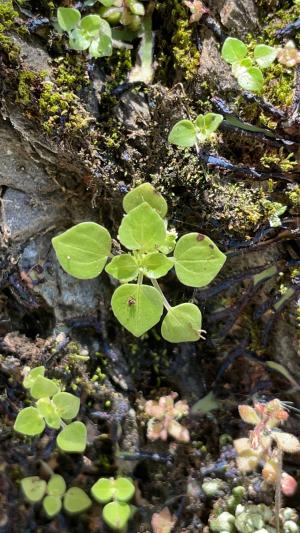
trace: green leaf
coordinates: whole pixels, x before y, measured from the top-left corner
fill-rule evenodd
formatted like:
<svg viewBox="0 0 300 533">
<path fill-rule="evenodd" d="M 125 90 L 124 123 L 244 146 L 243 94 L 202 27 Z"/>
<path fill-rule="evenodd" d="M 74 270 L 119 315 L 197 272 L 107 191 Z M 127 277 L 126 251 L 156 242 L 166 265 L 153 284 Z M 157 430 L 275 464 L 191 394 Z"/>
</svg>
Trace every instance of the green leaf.
<svg viewBox="0 0 300 533">
<path fill-rule="evenodd" d="M 92 57 L 97 58 L 109 56 L 112 54 L 112 38 L 104 34 L 100 34 L 97 39 L 94 39 L 91 43 L 89 49 L 89 53 Z"/>
<path fill-rule="evenodd" d="M 83 453 L 86 447 L 87 436 L 87 432 L 86 427 L 83 423 L 79 421 L 75 421 L 68 425 L 58 434 L 57 439 L 57 444 L 60 449 L 65 452 L 76 453 Z"/>
<path fill-rule="evenodd" d="M 189 233 L 180 238 L 177 243 L 174 251 L 175 263 L 175 269 L 178 279 L 185 285 L 193 287 L 203 287 L 210 283 L 218 273 L 224 264 L 226 257 L 208 237 L 198 233 Z"/>
<path fill-rule="evenodd" d="M 190 147 L 195 144 L 197 139 L 196 134 L 196 129 L 194 125 L 190 120 L 185 119 L 176 123 L 171 130 L 168 137 L 168 142 L 176 145 L 182 147 Z"/>
<path fill-rule="evenodd" d="M 267 45 L 261 44 L 260 44 L 255 47 L 254 52 L 254 56 L 255 60 L 259 66 L 259 67 L 263 69 L 269 67 L 275 60 L 279 51 L 275 48 Z"/>
<path fill-rule="evenodd" d="M 29 389 L 32 387 L 35 381 L 38 376 L 44 376 L 45 371 L 45 367 L 44 366 L 40 366 L 32 369 L 30 371 L 25 377 L 23 381 L 23 384 L 24 388 Z"/>
<path fill-rule="evenodd" d="M 113 6 L 114 2 L 114 0 L 99 0 L 101 4 L 105 6 L 105 7 L 109 7 Z"/>
<path fill-rule="evenodd" d="M 69 44 L 70 48 L 75 49 L 73 50 L 81 51 L 85 50 L 90 46 L 91 40 L 82 30 L 76 29 L 69 34 Z"/>
<path fill-rule="evenodd" d="M 44 418 L 48 427 L 55 429 L 60 429 L 61 425 L 61 419 L 57 412 L 55 407 L 52 402 L 49 398 L 42 398 L 37 401 L 36 405 L 39 412 Z"/>
<path fill-rule="evenodd" d="M 173 260 L 167 257 L 163 254 L 159 252 L 153 252 L 146 255 L 143 259 L 141 265 L 143 267 L 145 275 L 150 278 L 159 278 L 167 274 L 167 273 L 174 265 Z"/>
<path fill-rule="evenodd" d="M 118 237 L 122 245 L 131 250 L 139 249 L 142 250 L 152 250 L 159 247 L 164 242 L 166 235 L 166 231 L 164 222 L 158 214 L 148 203 L 144 202 L 135 208 L 131 210 L 128 214 L 124 216 L 119 229 L 119 233 Z"/>
<path fill-rule="evenodd" d="M 220 404 L 217 400 L 212 390 L 208 394 L 199 400 L 192 406 L 191 411 L 193 413 L 200 413 L 204 414 L 208 413 L 213 410 L 218 409 L 220 408 Z"/>
<path fill-rule="evenodd" d="M 65 31 L 69 32 L 75 28 L 78 24 L 81 18 L 80 12 L 76 9 L 75 8 L 59 7 L 57 11 L 57 18 L 59 26 Z"/>
<path fill-rule="evenodd" d="M 167 234 L 164 243 L 159 247 L 159 251 L 166 255 L 170 253 L 174 250 L 176 244 L 177 236 L 177 232 L 174 230 L 169 230 L 171 231 L 167 231 Z"/>
<path fill-rule="evenodd" d="M 47 485 L 47 491 L 48 495 L 52 496 L 61 497 L 63 496 L 66 490 L 66 484 L 64 479 L 61 475 L 57 474 L 54 474 L 50 479 Z"/>
<path fill-rule="evenodd" d="M 134 335 L 138 337 L 142 335 L 151 328 L 159 321 L 163 311 L 163 302 L 160 293 L 154 288 L 147 285 L 124 284 L 116 289 L 112 297 L 111 303 L 113 312 L 116 317 L 123 326 Z"/>
<path fill-rule="evenodd" d="M 168 341 L 173 343 L 195 341 L 199 340 L 201 333 L 202 318 L 201 313 L 198 307 L 191 303 L 184 303 L 171 308 L 163 320 L 161 330 L 163 338 Z"/>
<path fill-rule="evenodd" d="M 16 420 L 14 424 L 14 430 L 22 434 L 30 436 L 34 436 L 39 435 L 44 431 L 45 427 L 45 423 L 43 419 L 38 410 L 34 407 L 27 407 L 19 412 L 17 416 Z"/>
<path fill-rule="evenodd" d="M 41 501 L 46 491 L 46 482 L 37 476 L 32 476 L 30 477 L 26 477 L 21 480 L 21 488 L 24 495 L 27 500 L 32 504 Z"/>
<path fill-rule="evenodd" d="M 48 517 L 48 518 L 52 518 L 57 515 L 61 511 L 62 505 L 61 499 L 56 496 L 48 495 L 44 498 L 43 503 L 43 507 L 45 512 Z"/>
<path fill-rule="evenodd" d="M 30 393 L 33 398 L 37 400 L 41 398 L 47 398 L 51 397 L 59 391 L 59 387 L 58 386 L 55 382 L 45 377 L 40 375 L 35 380 L 30 390 Z"/>
<path fill-rule="evenodd" d="M 221 55 L 224 60 L 228 63 L 232 64 L 237 61 L 239 61 L 244 58 L 247 54 L 247 46 L 243 42 L 236 38 L 228 37 L 225 41 L 222 48 Z"/>
<path fill-rule="evenodd" d="M 149 183 L 144 183 L 130 191 L 124 196 L 123 203 L 123 208 L 126 213 L 128 213 L 133 209 L 142 203 L 147 202 L 151 207 L 157 211 L 159 215 L 163 218 L 166 216 L 168 209 L 167 204 L 165 200 L 161 194 Z"/>
<path fill-rule="evenodd" d="M 113 258 L 111 262 L 105 267 L 105 271 L 112 276 L 122 282 L 126 282 L 131 281 L 137 278 L 139 270 L 137 263 L 134 257 L 130 254 L 123 254 Z"/>
<path fill-rule="evenodd" d="M 131 515 L 131 509 L 129 505 L 123 502 L 119 502 L 111 502 L 105 505 L 103 509 L 102 515 L 105 522 L 108 526 L 114 530 L 123 530 L 125 527 Z"/>
<path fill-rule="evenodd" d="M 213 113 L 208 113 L 205 115 L 199 115 L 194 123 L 199 130 L 200 134 L 201 135 L 197 134 L 197 138 L 201 141 L 205 140 L 207 138 L 216 131 L 219 126 L 223 120 L 223 116 L 219 114 Z"/>
<path fill-rule="evenodd" d="M 249 68 L 253 66 L 250 58 L 245 58 L 240 61 L 237 61 L 232 64 L 232 72 L 233 74 L 236 78 L 244 72 Z"/>
<path fill-rule="evenodd" d="M 129 8 L 132 14 L 139 16 L 144 16 L 145 14 L 145 10 L 144 5 L 140 2 L 134 1 L 130 1 L 128 5 L 129 5 Z"/>
<path fill-rule="evenodd" d="M 87 37 L 93 37 L 98 34 L 101 26 L 101 20 L 102 20 L 100 16 L 95 14 L 91 14 L 82 18 L 81 22 L 80 23 L 80 30 L 82 30 Z"/>
<path fill-rule="evenodd" d="M 101 478 L 91 487 L 91 492 L 95 500 L 100 503 L 106 503 L 112 500 L 116 500 L 120 501 L 125 502 L 129 501 L 134 495 L 135 489 L 134 485 L 130 479 L 122 477 L 116 479 L 110 478 Z"/>
<path fill-rule="evenodd" d="M 80 279 L 91 279 L 97 277 L 102 271 L 104 267 L 111 249 L 111 238 L 109 232 L 103 227 L 93 222 L 84 222 L 78 224 L 52 239 L 52 243 L 59 261 L 61 265 L 68 274 Z"/>
<path fill-rule="evenodd" d="M 79 411 L 80 407 L 80 399 L 74 395 L 66 392 L 60 392 L 54 396 L 52 400 L 56 408 L 59 415 L 62 419 L 67 421 L 72 419 L 76 417 Z"/>
<path fill-rule="evenodd" d="M 65 511 L 70 514 L 75 514 L 83 512 L 87 510 L 91 506 L 92 502 L 88 495 L 81 489 L 77 487 L 71 487 L 65 494 L 63 503 Z"/>
<path fill-rule="evenodd" d="M 257 92 L 261 92 L 263 86 L 264 80 L 263 75 L 261 71 L 258 67 L 251 67 L 241 72 L 237 78 L 239 85 L 244 89 L 250 91 Z"/>
</svg>

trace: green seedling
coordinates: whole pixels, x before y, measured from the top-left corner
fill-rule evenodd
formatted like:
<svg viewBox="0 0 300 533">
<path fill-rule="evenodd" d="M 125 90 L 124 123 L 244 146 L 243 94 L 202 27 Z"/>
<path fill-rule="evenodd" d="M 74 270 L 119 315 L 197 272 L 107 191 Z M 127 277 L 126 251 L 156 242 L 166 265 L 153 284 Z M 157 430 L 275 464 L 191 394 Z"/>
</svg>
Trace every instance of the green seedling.
<svg viewBox="0 0 300 533">
<path fill-rule="evenodd" d="M 111 238 L 109 232 L 103 227 L 93 222 L 83 222 L 54 237 L 52 241 L 58 260 L 67 273 L 79 279 L 91 279 L 99 275 L 105 267 L 106 272 L 121 283 L 112 296 L 111 304 L 114 315 L 127 330 L 138 338 L 158 323 L 165 307 L 167 312 L 163 320 L 161 330 L 163 338 L 172 343 L 200 340 L 202 318 L 200 309 L 194 303 L 185 303 L 172 307 L 165 297 L 157 280 L 166 275 L 173 267 L 180 282 L 188 287 L 204 287 L 214 279 L 224 264 L 226 257 L 208 237 L 198 233 L 189 233 L 178 239 L 175 231 L 167 229 L 166 217 L 168 208 L 165 200 L 151 184 L 145 183 L 126 194 L 123 201 L 125 214 L 119 227 L 118 240 L 128 251 L 114 257 L 111 254 Z M 152 285 L 144 283 L 144 278 L 148 279 Z"/>
<path fill-rule="evenodd" d="M 50 519 L 59 514 L 62 508 L 69 514 L 78 514 L 85 511 L 90 507 L 92 502 L 88 495 L 81 489 L 77 487 L 72 487 L 66 490 L 66 484 L 62 476 L 53 473 L 48 483 L 37 476 L 28 477 L 21 480 L 21 485 L 22 491 L 27 501 L 32 504 L 41 502 L 44 510 L 48 518 Z"/>
<path fill-rule="evenodd" d="M 104 504 L 102 515 L 105 522 L 112 530 L 122 531 L 125 527 L 132 514 L 132 508 L 128 503 L 132 498 L 135 492 L 135 486 L 129 478 L 121 477 L 116 479 L 112 478 L 101 478 L 92 486 L 91 491 L 92 495 L 97 502 Z"/>
<path fill-rule="evenodd" d="M 268 68 L 275 60 L 278 54 L 279 50 L 273 47 L 263 44 L 256 45 L 254 49 L 253 56 L 248 55 L 248 48 L 243 42 L 236 38 L 228 37 L 224 42 L 221 53 L 223 59 L 232 66 L 232 72 L 241 87 L 247 91 L 258 92 L 258 93 L 262 91 L 264 82 L 264 78 L 262 70 Z"/>
<path fill-rule="evenodd" d="M 223 120 L 223 115 L 212 113 L 208 113 L 204 115 L 198 115 L 195 121 L 184 119 L 176 123 L 171 130 L 168 137 L 168 142 L 181 147 L 191 147 L 203 143 L 211 137 L 218 128 Z"/>
<path fill-rule="evenodd" d="M 80 406 L 80 400 L 75 396 L 67 392 L 61 392 L 57 383 L 49 379 L 44 376 L 45 371 L 45 367 L 36 367 L 26 374 L 23 383 L 24 387 L 29 390 L 31 395 L 36 402 L 34 406 L 27 407 L 23 409 L 18 413 L 14 426 L 15 431 L 24 435 L 33 437 L 41 434 L 47 426 L 53 429 L 61 430 L 57 437 L 57 443 L 60 449 L 66 452 L 81 453 L 85 450 L 86 444 L 86 426 L 80 421 L 71 422 L 78 414 Z"/>
</svg>

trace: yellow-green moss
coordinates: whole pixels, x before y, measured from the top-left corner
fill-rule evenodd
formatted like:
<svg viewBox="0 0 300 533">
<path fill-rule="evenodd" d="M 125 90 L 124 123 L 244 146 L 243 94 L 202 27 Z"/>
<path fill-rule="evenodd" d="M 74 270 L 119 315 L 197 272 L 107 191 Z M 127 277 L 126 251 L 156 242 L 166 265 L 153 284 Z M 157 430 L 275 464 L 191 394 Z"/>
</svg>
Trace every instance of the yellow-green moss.
<svg viewBox="0 0 300 533">
<path fill-rule="evenodd" d="M 15 61 L 17 59 L 19 52 L 19 48 L 14 44 L 12 40 L 5 32 L 15 29 L 15 20 L 18 15 L 14 8 L 11 0 L 1 0 L 0 7 L 0 50 L 3 50 L 8 56 L 11 61 Z"/>
<path fill-rule="evenodd" d="M 38 79 L 38 75 L 34 72 L 30 71 L 21 71 L 19 75 L 18 83 L 17 96 L 17 101 L 23 105 L 28 106 L 32 100 L 32 90 L 33 86 Z"/>
<path fill-rule="evenodd" d="M 54 71 L 55 81 L 57 85 L 65 90 L 71 90 L 78 91 L 84 86 L 89 85 L 89 78 L 87 73 L 86 64 L 86 60 L 83 56 L 66 54 L 66 56 L 58 58 L 54 60 Z"/>
</svg>

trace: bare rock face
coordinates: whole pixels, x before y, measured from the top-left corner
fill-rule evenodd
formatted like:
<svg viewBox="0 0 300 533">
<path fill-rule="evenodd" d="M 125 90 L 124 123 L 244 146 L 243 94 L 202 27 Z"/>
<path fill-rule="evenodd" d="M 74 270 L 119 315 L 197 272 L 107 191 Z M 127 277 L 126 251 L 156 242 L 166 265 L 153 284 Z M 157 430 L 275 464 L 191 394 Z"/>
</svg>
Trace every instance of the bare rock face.
<svg viewBox="0 0 300 533">
<path fill-rule="evenodd" d="M 259 29 L 259 25 L 257 15 L 257 9 L 253 0 L 217 0 L 215 1 L 211 0 L 209 3 L 209 7 L 214 15 L 221 20 L 222 25 L 226 28 L 227 32 L 232 36 L 238 37 L 242 39 L 250 32 L 254 32 Z"/>
<path fill-rule="evenodd" d="M 214 86 L 218 88 L 219 92 L 225 92 L 237 88 L 237 83 L 232 75 L 230 66 L 221 58 L 219 47 L 213 36 L 204 39 L 203 44 L 200 61 L 200 67 L 198 72 L 199 80 L 209 82 L 210 86 Z"/>
</svg>

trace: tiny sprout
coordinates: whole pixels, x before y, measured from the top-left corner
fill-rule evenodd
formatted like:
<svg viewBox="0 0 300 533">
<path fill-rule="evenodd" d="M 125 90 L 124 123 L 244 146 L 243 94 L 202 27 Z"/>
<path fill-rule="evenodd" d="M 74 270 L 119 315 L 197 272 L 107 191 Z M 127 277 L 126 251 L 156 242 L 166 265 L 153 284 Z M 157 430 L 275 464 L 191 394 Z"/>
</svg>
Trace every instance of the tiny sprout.
<svg viewBox="0 0 300 533">
<path fill-rule="evenodd" d="M 116 479 L 112 478 L 101 478 L 92 486 L 91 491 L 92 495 L 96 501 L 105 505 L 102 512 L 103 519 L 110 528 L 114 530 L 123 530 L 125 527 L 132 514 L 132 508 L 128 503 L 132 498 L 135 492 L 135 487 L 130 478 L 120 477 Z"/>
<path fill-rule="evenodd" d="M 256 92 L 261 92 L 264 82 L 263 74 L 261 69 L 268 68 L 275 60 L 278 53 L 278 49 L 272 47 L 264 44 L 260 44 L 255 46 L 253 55 L 253 59 L 249 56 L 247 47 L 243 42 L 236 38 L 228 37 L 224 42 L 221 53 L 223 59 L 232 66 L 232 72 L 241 87 L 246 90 Z M 258 65 L 257 67 L 254 63 Z"/>
<path fill-rule="evenodd" d="M 174 125 L 169 134 L 168 138 L 168 142 L 181 147 L 190 147 L 204 142 L 212 136 L 215 131 L 216 131 L 223 120 L 223 116 L 215 113 L 208 113 L 204 115 L 199 115 L 194 122 L 186 119 L 181 120 Z"/>
<path fill-rule="evenodd" d="M 80 407 L 80 400 L 72 394 L 65 392 L 61 392 L 58 384 L 54 381 L 44 377 L 45 367 L 36 367 L 26 373 L 23 383 L 24 387 L 30 390 L 30 394 L 36 402 L 34 406 L 27 407 L 21 410 L 18 414 L 14 424 L 15 431 L 24 435 L 33 437 L 41 434 L 44 430 L 46 426 L 58 430 L 63 428 L 57 437 L 57 443 L 60 449 L 66 452 L 81 453 L 85 450 L 86 444 L 86 427 L 81 421 L 71 422 L 77 415 Z M 52 500 L 49 500 L 49 505 Z"/>
<path fill-rule="evenodd" d="M 202 336 L 202 317 L 200 309 L 193 303 L 183 303 L 172 307 L 165 297 L 157 280 L 174 268 L 178 280 L 184 285 L 191 287 L 204 287 L 212 281 L 225 263 L 226 257 L 208 237 L 196 232 L 183 235 L 177 241 L 177 233 L 173 228 L 168 231 L 166 218 L 168 208 L 165 198 L 149 183 L 143 183 L 126 194 L 123 200 L 124 216 L 119 227 L 118 238 L 121 244 L 128 251 L 111 257 L 112 240 L 108 231 L 103 227 L 93 222 L 82 222 L 53 238 L 52 243 L 59 262 L 67 273 L 79 279 L 93 279 L 104 270 L 122 284 L 114 290 L 111 301 L 112 312 L 123 327 L 135 336 L 140 337 L 159 322 L 165 307 L 166 313 L 162 320 L 161 333 L 164 339 L 172 343 L 198 341 Z M 198 117 L 195 128 L 207 132 L 216 128 L 220 122 L 220 115 L 209 114 L 204 117 Z"/>
<path fill-rule="evenodd" d="M 150 440 L 155 440 L 160 439 L 166 441 L 169 435 L 179 442 L 189 442 L 190 438 L 189 431 L 181 425 L 178 421 L 180 418 L 188 414 L 189 410 L 186 400 L 174 402 L 177 396 L 177 393 L 171 393 L 170 395 L 161 397 L 158 402 L 150 400 L 145 403 L 145 413 L 152 418 L 148 421 L 147 431 L 147 435 Z"/>
</svg>

